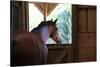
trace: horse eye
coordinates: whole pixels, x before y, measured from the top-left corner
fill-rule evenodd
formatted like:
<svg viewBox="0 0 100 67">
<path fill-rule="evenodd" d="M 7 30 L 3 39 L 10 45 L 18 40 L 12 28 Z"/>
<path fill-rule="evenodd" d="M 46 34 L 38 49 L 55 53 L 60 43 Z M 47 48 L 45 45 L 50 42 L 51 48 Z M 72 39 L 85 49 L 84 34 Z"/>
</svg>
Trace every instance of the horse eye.
<svg viewBox="0 0 100 67">
<path fill-rule="evenodd" d="M 57 26 L 56 29 L 57 30 L 58 30 Z"/>
</svg>

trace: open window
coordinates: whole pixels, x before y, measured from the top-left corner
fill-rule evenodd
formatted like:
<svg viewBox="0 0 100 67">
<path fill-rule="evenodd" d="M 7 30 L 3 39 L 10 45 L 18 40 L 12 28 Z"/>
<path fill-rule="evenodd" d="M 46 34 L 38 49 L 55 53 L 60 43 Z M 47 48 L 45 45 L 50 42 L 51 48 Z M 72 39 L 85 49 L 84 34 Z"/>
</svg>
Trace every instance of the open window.
<svg viewBox="0 0 100 67">
<path fill-rule="evenodd" d="M 52 20 L 58 19 L 56 25 L 58 29 L 58 32 L 62 41 L 61 40 L 61 44 L 71 44 L 72 42 L 72 20 L 71 22 L 72 17 L 72 13 L 71 9 L 72 11 L 71 4 L 59 4 L 53 9 L 55 10 L 51 10 L 53 11 L 47 16 L 47 20 L 54 19 Z"/>
<path fill-rule="evenodd" d="M 29 31 L 30 31 L 39 25 L 41 21 L 47 20 L 46 21 L 50 20 L 54 20 L 53 21 L 57 19 L 56 26 L 58 30 L 57 34 L 58 32 L 60 39 L 61 40 L 59 44 L 72 44 L 72 5 L 70 4 L 64 4 L 50 3 L 29 3 Z M 46 44 L 57 44 L 51 41 L 53 40 L 48 40 Z"/>
</svg>

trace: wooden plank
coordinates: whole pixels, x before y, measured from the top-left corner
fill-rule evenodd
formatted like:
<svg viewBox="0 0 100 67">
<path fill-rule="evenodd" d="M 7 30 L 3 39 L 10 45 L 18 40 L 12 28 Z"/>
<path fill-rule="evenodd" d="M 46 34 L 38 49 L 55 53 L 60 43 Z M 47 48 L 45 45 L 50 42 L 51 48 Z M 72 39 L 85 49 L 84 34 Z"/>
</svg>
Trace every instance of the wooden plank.
<svg viewBox="0 0 100 67">
<path fill-rule="evenodd" d="M 80 58 L 80 61 L 86 61 L 84 62 L 89 61 L 95 61 L 96 59 L 96 53 L 94 48 L 96 47 L 92 46 L 83 46 L 85 47 L 80 47 L 80 53 L 79 51 L 80 56 L 79 54 Z"/>
<path fill-rule="evenodd" d="M 78 37 L 79 51 L 79 55 L 80 59 L 79 57 L 80 61 L 86 61 L 84 62 L 89 61 L 95 61 L 96 59 L 96 33 L 80 33 L 79 32 Z"/>
<path fill-rule="evenodd" d="M 66 55 L 67 54 L 68 56 L 68 53 L 65 48 L 61 53 L 59 57 L 53 62 L 56 63 L 61 63 L 61 62 Z"/>
<path fill-rule="evenodd" d="M 55 49 L 51 50 L 53 49 L 48 49 L 48 58 L 47 63 L 52 64 L 53 64 L 56 59 L 60 56 L 63 50 L 64 49 Z"/>
<path fill-rule="evenodd" d="M 78 52 L 79 50 L 77 42 L 78 30 L 78 9 L 77 11 L 78 7 L 77 9 L 78 5 L 72 4 L 72 41 L 73 53 L 72 51 L 73 55 L 73 59 L 72 57 L 73 61 L 73 62 L 77 62 L 78 60 L 78 59 L 79 55 L 78 57 L 79 53 Z"/>
<path fill-rule="evenodd" d="M 78 25 L 79 29 L 78 27 L 78 32 L 86 32 L 86 25 L 87 21 L 87 17 L 86 13 L 87 15 L 86 10 L 84 7 L 83 9 L 79 9 L 78 18 Z"/>
<path fill-rule="evenodd" d="M 78 5 L 78 8 L 95 8 L 96 5 Z"/>
<path fill-rule="evenodd" d="M 88 32 L 95 32 L 96 30 L 96 8 L 92 8 L 88 9 Z"/>
<path fill-rule="evenodd" d="M 88 33 L 89 43 L 90 44 L 93 46 L 96 46 L 96 33 Z"/>
<path fill-rule="evenodd" d="M 64 45 L 60 44 L 55 44 L 57 45 L 53 44 L 47 44 L 48 49 L 53 49 L 51 50 L 55 49 L 53 50 L 58 49 L 63 49 L 67 48 L 67 49 L 73 46 L 71 45 L 73 44 L 62 44 Z"/>
<path fill-rule="evenodd" d="M 83 46 L 87 46 L 88 44 L 88 33 L 78 33 L 78 41 L 79 47 Z"/>
<path fill-rule="evenodd" d="M 63 59 L 66 59 L 67 60 L 66 63 L 68 62 L 72 62 L 73 60 L 72 46 L 73 45 L 69 45 L 65 46 L 67 45 L 63 45 L 59 44 L 61 45 L 48 45 L 48 51 L 49 49 L 48 58 L 48 63 L 52 64 L 51 63 L 53 64 L 58 63 L 63 63 Z M 67 58 L 64 57 L 67 56 Z"/>
<path fill-rule="evenodd" d="M 55 9 L 58 4 L 56 3 L 49 3 L 48 5 L 47 16 Z"/>
<path fill-rule="evenodd" d="M 96 46 L 96 33 L 78 33 L 78 41 L 79 47 L 90 46 Z"/>
<path fill-rule="evenodd" d="M 44 3 L 33 3 L 39 10 L 44 16 L 44 12 L 45 4 Z"/>
<path fill-rule="evenodd" d="M 58 57 L 54 62 L 55 63 L 62 63 L 64 59 L 68 60 L 64 62 L 68 63 L 66 62 L 72 62 L 73 61 L 72 58 L 73 57 L 72 54 L 72 48 L 70 46 L 69 48 L 65 48 L 60 54 Z M 68 56 L 67 57 L 67 58 L 64 57 Z"/>
</svg>

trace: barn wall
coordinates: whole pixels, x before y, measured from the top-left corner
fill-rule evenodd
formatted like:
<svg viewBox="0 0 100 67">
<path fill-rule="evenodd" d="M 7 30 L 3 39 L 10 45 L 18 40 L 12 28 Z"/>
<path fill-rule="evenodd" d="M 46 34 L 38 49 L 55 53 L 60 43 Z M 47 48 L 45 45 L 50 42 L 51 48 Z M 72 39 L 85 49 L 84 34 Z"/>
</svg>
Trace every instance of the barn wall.
<svg viewBox="0 0 100 67">
<path fill-rule="evenodd" d="M 79 52 L 79 61 L 95 61 L 96 59 L 96 6 L 78 6 L 78 38 Z"/>
<path fill-rule="evenodd" d="M 20 31 L 18 30 L 23 31 L 28 31 L 29 26 L 28 23 L 29 19 L 28 21 L 28 3 L 24 1 L 23 2 L 21 1 L 10 1 L 10 8 L 11 6 L 10 10 L 11 14 L 10 12 L 11 16 L 11 19 L 10 17 L 11 23 L 10 22 L 11 26 L 10 30 L 11 28 L 11 33 L 15 32 L 16 31 Z"/>
</svg>

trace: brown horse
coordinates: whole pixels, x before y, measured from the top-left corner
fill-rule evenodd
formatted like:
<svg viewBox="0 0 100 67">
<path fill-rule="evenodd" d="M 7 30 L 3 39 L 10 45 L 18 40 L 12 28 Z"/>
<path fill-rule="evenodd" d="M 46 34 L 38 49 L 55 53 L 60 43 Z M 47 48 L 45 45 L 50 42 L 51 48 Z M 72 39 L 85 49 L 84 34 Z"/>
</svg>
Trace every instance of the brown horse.
<svg viewBox="0 0 100 67">
<path fill-rule="evenodd" d="M 47 60 L 47 57 L 48 51 L 47 47 L 45 43 L 48 38 L 51 34 L 53 34 L 54 31 L 58 29 L 56 28 L 55 24 L 57 20 L 53 22 L 51 21 L 44 21 L 40 23 L 38 27 L 32 30 L 32 32 L 27 32 L 23 31 L 19 32 L 14 32 L 13 35 L 11 42 L 11 66 L 18 66 L 33 65 L 46 64 Z"/>
<path fill-rule="evenodd" d="M 29 32 L 16 32 L 18 33 L 14 33 L 13 39 L 14 38 L 11 45 L 12 46 L 11 49 L 12 47 L 11 54 L 11 65 L 13 66 L 17 66 L 30 65 L 45 64 L 47 59 L 46 56 L 47 58 L 47 48 L 44 44 L 42 39 L 40 38 L 42 37 L 36 36 L 38 35 L 34 33 L 34 36 L 33 33 Z"/>
</svg>

